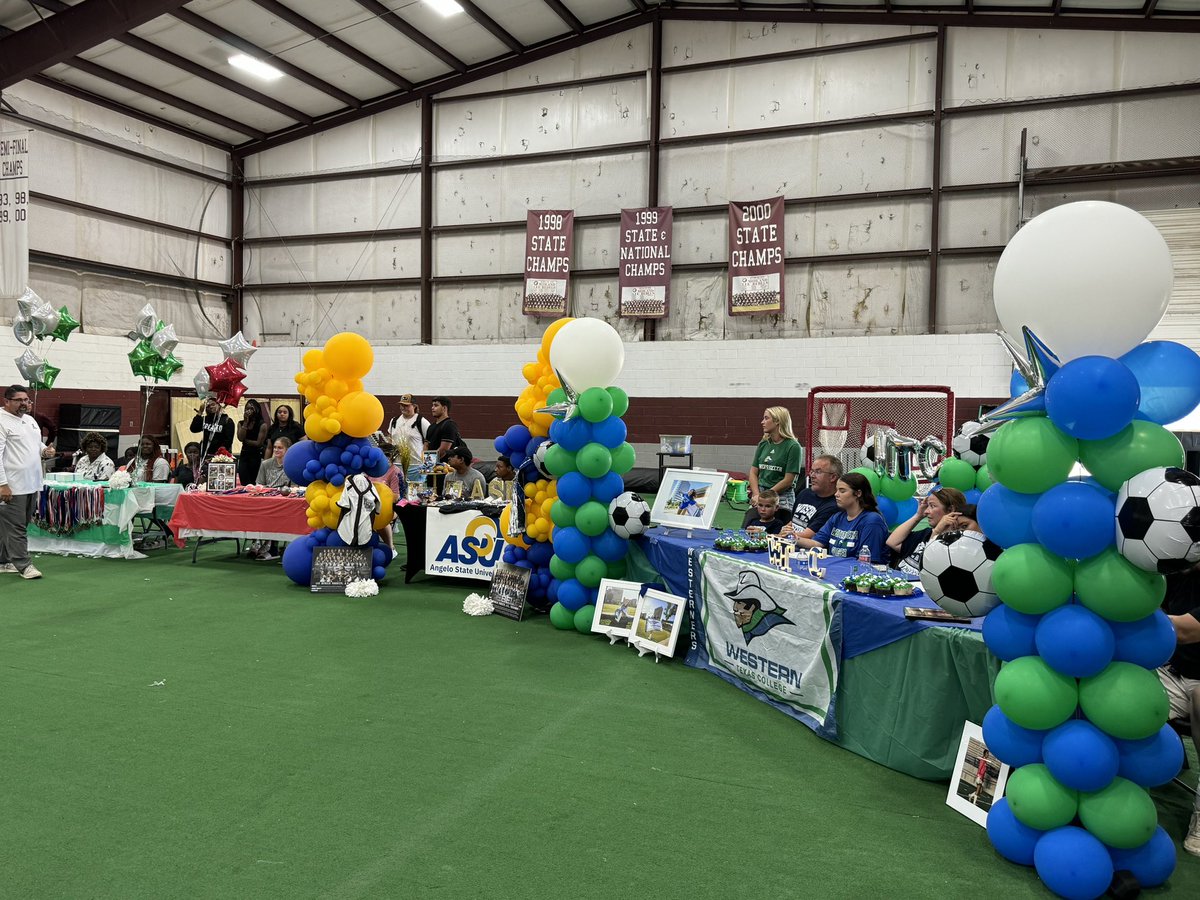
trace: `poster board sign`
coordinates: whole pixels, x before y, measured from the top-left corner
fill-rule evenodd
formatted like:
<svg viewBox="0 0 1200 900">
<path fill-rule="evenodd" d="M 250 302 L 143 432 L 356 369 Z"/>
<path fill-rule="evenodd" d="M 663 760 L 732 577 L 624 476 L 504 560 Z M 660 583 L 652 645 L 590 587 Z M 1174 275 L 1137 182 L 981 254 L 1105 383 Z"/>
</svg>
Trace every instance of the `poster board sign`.
<svg viewBox="0 0 1200 900">
<path fill-rule="evenodd" d="M 236 462 L 213 461 L 208 463 L 207 472 L 207 487 L 209 491 L 227 491 L 236 489 Z"/>
<path fill-rule="evenodd" d="M 668 312 L 671 272 L 671 255 L 673 239 L 673 207 L 656 207 L 637 209 L 621 209 L 618 280 L 620 317 L 651 318 L 664 318 Z"/>
<path fill-rule="evenodd" d="M 366 546 L 345 546 L 341 547 L 314 547 L 310 588 L 312 593 L 342 593 L 352 580 L 372 580 L 372 549 Z"/>
<path fill-rule="evenodd" d="M 527 215 L 523 304 L 523 313 L 527 315 L 559 317 L 566 315 L 571 251 L 573 244 L 573 210 L 528 210 Z"/>
<path fill-rule="evenodd" d="M 28 258 L 29 254 L 28 225 L 29 197 L 29 147 L 31 131 L 27 130 L 0 131 L 0 299 L 20 298 L 28 286 L 29 276 Z M 12 312 L 6 309 L 4 314 L 8 315 Z"/>
<path fill-rule="evenodd" d="M 488 597 L 492 601 L 494 613 L 519 621 L 523 618 L 526 610 L 526 599 L 532 569 L 520 567 L 501 561 L 496 567 L 492 579 Z"/>
<path fill-rule="evenodd" d="M 729 296 L 728 311 L 730 315 L 782 312 L 784 293 L 784 198 L 780 196 L 764 200 L 748 201 L 730 201 L 729 206 Z"/>
<path fill-rule="evenodd" d="M 425 572 L 432 576 L 467 578 L 491 581 L 505 545 L 496 520 L 475 510 L 444 514 L 436 508 L 426 508 Z"/>
</svg>

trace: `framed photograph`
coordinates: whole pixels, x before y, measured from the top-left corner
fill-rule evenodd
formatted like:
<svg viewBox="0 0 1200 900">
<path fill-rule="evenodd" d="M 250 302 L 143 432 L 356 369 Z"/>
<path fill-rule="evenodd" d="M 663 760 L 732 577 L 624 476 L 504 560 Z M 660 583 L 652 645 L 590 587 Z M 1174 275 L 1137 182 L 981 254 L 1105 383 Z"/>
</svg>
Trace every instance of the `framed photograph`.
<svg viewBox="0 0 1200 900">
<path fill-rule="evenodd" d="M 602 579 L 598 587 L 598 594 L 591 632 L 609 635 L 611 644 L 622 638 L 628 639 L 632 633 L 640 593 L 643 586 L 637 582 L 608 579 Z"/>
<path fill-rule="evenodd" d="M 356 547 L 314 547 L 312 568 L 311 587 L 312 593 L 342 593 L 348 583 L 352 581 L 372 578 L 372 549 L 366 546 Z"/>
<path fill-rule="evenodd" d="M 417 473 L 424 476 L 432 475 L 437 464 L 437 451 L 425 451 L 422 456 L 422 459 Z"/>
<path fill-rule="evenodd" d="M 918 621 L 934 621 L 955 624 L 969 624 L 973 621 L 969 617 L 957 616 L 942 608 L 904 607 L 905 618 Z"/>
<path fill-rule="evenodd" d="M 501 561 L 495 567 L 488 596 L 493 604 L 493 613 L 520 621 L 525 614 L 527 593 L 532 570 Z"/>
<path fill-rule="evenodd" d="M 236 462 L 213 461 L 208 463 L 207 472 L 207 486 L 209 491 L 230 491 L 236 489 Z"/>
<path fill-rule="evenodd" d="M 662 525 L 706 529 L 711 528 L 728 479 L 728 473 L 688 469 L 666 469 L 651 514 L 651 523 Z"/>
<path fill-rule="evenodd" d="M 1002 796 L 1009 773 L 1009 767 L 998 760 L 990 753 L 984 741 L 981 727 L 969 721 L 965 723 L 952 779 L 947 797 L 947 805 L 971 819 L 981 826 L 986 826 L 987 816 L 994 802 Z"/>
<path fill-rule="evenodd" d="M 450 500 L 459 500 L 463 499 L 463 483 L 458 481 L 452 482 L 448 481 L 444 484 L 443 495 L 443 499 Z"/>
<path fill-rule="evenodd" d="M 684 599 L 656 589 L 650 588 L 640 597 L 635 615 L 633 630 L 628 642 L 639 649 L 639 656 L 653 651 L 656 656 L 673 656 L 681 626 L 686 604 Z"/>
<path fill-rule="evenodd" d="M 426 487 L 424 481 L 419 481 L 416 480 L 407 482 L 406 493 L 406 498 L 409 503 L 420 503 L 422 498 L 421 493 Z"/>
</svg>

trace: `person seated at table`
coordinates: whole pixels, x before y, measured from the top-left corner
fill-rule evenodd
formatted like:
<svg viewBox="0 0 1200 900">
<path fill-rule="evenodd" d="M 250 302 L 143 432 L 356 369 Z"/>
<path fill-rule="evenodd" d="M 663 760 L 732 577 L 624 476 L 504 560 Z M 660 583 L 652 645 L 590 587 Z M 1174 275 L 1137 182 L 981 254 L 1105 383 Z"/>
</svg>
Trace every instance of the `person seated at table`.
<svg viewBox="0 0 1200 900">
<path fill-rule="evenodd" d="M 88 432 L 83 439 L 81 447 L 75 456 L 73 470 L 77 480 L 106 481 L 114 472 L 116 467 L 111 458 L 106 455 L 107 447 L 107 439 L 99 432 Z"/>
<path fill-rule="evenodd" d="M 287 494 L 294 484 L 283 469 L 283 459 L 292 443 L 285 437 L 277 437 L 272 446 L 272 456 L 261 463 L 255 483 L 260 486 L 278 489 Z M 260 560 L 271 561 L 279 558 L 279 541 L 253 541 L 247 551 L 247 555 Z"/>
<path fill-rule="evenodd" d="M 127 448 L 124 452 L 119 468 L 125 468 L 137 457 L 138 448 L 136 445 Z"/>
<path fill-rule="evenodd" d="M 487 486 L 482 473 L 470 466 L 471 459 L 470 454 L 462 445 L 456 445 L 447 452 L 445 460 L 451 467 L 453 471 L 445 476 L 445 485 L 442 493 L 447 496 L 451 494 L 450 484 L 461 484 L 461 499 L 470 500 L 477 483 L 482 496 L 487 494 Z"/>
<path fill-rule="evenodd" d="M 1175 724 L 1188 727 L 1194 747 L 1200 753 L 1200 564 L 1196 564 L 1183 572 L 1168 574 L 1166 578 L 1166 591 L 1161 608 L 1170 621 L 1175 633 L 1175 649 L 1167 664 L 1158 668 L 1156 673 L 1168 696 L 1171 721 Z M 1183 841 L 1184 850 L 1194 856 L 1200 856 L 1200 794 L 1197 794 L 1191 812 L 1189 826 Z"/>
<path fill-rule="evenodd" d="M 511 499 L 515 480 L 516 472 L 512 465 L 509 457 L 505 455 L 500 455 L 497 460 L 495 468 L 496 477 L 488 484 L 488 497 L 495 499 L 507 500 Z"/>
<path fill-rule="evenodd" d="M 801 547 L 814 548 L 826 548 L 831 556 L 856 558 L 862 547 L 867 546 L 873 563 L 885 563 L 888 559 L 886 541 L 888 534 L 886 522 L 880 513 L 869 481 L 862 474 L 851 472 L 843 475 L 837 483 L 835 497 L 839 509 L 813 538 L 796 537 L 796 544 Z"/>
<path fill-rule="evenodd" d="M 891 566 L 909 574 L 919 574 L 924 549 L 929 540 L 949 530 L 962 530 L 957 527 L 957 519 L 949 514 L 961 512 L 967 504 L 965 496 L 961 491 L 951 488 L 939 488 L 919 500 L 916 513 L 893 529 L 886 543 L 891 552 Z M 917 525 L 925 519 L 930 527 L 917 531 Z"/>
<path fill-rule="evenodd" d="M 837 456 L 823 455 L 815 458 L 808 474 L 808 486 L 797 494 L 792 520 L 779 532 L 783 536 L 795 536 L 812 538 L 838 509 L 835 497 L 836 486 L 843 473 L 843 466 Z"/>
<path fill-rule="evenodd" d="M 780 510 L 778 494 L 772 489 L 761 489 L 758 494 L 754 506 L 755 516 L 749 519 L 744 528 L 760 528 L 768 534 L 779 534 L 781 530 L 791 519 L 791 514 L 786 510 Z"/>
<path fill-rule="evenodd" d="M 123 467 L 130 475 L 133 482 L 158 483 L 166 483 L 170 477 L 170 469 L 167 460 L 163 457 L 159 443 L 148 435 L 143 435 L 140 441 L 136 456 Z"/>
<path fill-rule="evenodd" d="M 198 482 L 201 474 L 200 445 L 196 442 L 188 442 L 184 448 L 184 459 L 176 467 L 173 478 L 173 482 L 183 485 L 185 489 L 189 486 Z"/>
</svg>

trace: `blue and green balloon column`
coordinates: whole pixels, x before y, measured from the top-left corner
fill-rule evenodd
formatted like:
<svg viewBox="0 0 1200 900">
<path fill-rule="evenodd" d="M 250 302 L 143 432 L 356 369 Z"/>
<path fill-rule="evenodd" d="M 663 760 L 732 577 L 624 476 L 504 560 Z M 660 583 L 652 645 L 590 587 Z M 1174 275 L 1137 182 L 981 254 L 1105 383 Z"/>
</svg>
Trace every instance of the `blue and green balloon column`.
<svg viewBox="0 0 1200 900">
<path fill-rule="evenodd" d="M 1174 650 L 1174 631 L 1159 608 L 1166 587 L 1162 572 L 1188 561 L 1165 558 L 1150 571 L 1135 564 L 1116 513 L 1134 476 L 1153 478 L 1158 467 L 1182 467 L 1184 454 L 1178 439 L 1162 426 L 1189 413 L 1200 401 L 1200 359 L 1186 347 L 1162 341 L 1138 345 L 1159 320 L 1170 289 L 1170 260 L 1161 237 L 1143 217 L 1110 203 L 1079 203 L 1057 208 L 1030 222 L 1010 244 L 996 274 L 996 308 L 1010 335 L 1025 331 L 1024 352 L 1006 342 L 1022 376 L 1019 393 L 984 419 L 1000 426 L 987 449 L 987 469 L 993 482 L 979 500 L 979 522 L 990 539 L 1006 548 L 993 569 L 993 584 L 1003 603 L 984 620 L 984 640 L 1004 663 L 994 685 L 996 704 L 984 718 L 984 738 L 996 757 L 1013 768 L 1005 796 L 990 809 L 987 831 L 996 850 L 1012 862 L 1034 866 L 1045 884 L 1059 896 L 1084 900 L 1104 895 L 1117 871 L 1128 870 L 1146 888 L 1166 881 L 1175 865 L 1175 845 L 1160 826 L 1147 789 L 1170 781 L 1183 762 L 1180 741 L 1167 725 L 1168 699 L 1155 671 Z M 1076 304 L 1076 317 L 1062 316 L 1062 304 Z M 1091 476 L 1071 475 L 1080 462 Z M 1133 283 L 1121 268 L 1134 268 Z"/>
</svg>

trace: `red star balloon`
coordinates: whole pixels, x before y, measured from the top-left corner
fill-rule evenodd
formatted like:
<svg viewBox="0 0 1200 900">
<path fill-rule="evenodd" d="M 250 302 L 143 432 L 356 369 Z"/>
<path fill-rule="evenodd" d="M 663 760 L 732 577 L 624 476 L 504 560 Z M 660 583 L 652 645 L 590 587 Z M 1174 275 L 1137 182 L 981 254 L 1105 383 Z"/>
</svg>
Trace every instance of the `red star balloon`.
<svg viewBox="0 0 1200 900">
<path fill-rule="evenodd" d="M 228 358 L 218 365 L 204 367 L 209 376 L 209 392 L 223 405 L 236 405 L 247 390 L 242 383 L 246 373 L 233 359 Z"/>
</svg>

